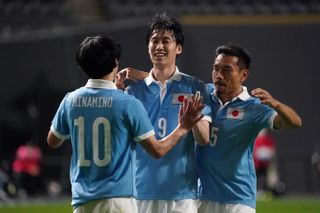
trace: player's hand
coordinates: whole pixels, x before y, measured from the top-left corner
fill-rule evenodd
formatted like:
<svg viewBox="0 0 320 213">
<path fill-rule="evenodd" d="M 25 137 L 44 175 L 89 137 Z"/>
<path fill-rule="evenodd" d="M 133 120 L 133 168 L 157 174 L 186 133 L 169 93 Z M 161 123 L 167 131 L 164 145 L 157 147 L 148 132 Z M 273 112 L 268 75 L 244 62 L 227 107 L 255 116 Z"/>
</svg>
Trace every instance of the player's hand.
<svg viewBox="0 0 320 213">
<path fill-rule="evenodd" d="M 137 81 L 145 79 L 149 74 L 148 72 L 143 71 L 136 69 L 132 68 L 128 67 L 130 68 L 126 68 L 126 72 L 127 72 L 126 78 L 128 79 L 136 82 Z"/>
<path fill-rule="evenodd" d="M 120 71 L 116 74 L 115 79 L 115 83 L 118 89 L 125 90 L 125 84 L 124 82 L 126 79 L 127 74 L 125 69 Z"/>
<path fill-rule="evenodd" d="M 203 109 L 205 105 L 202 104 L 203 97 L 201 96 L 199 90 L 195 95 L 191 95 L 190 100 L 186 97 L 184 98 L 182 106 L 180 107 L 179 116 L 178 121 L 179 119 L 179 124 L 184 128 L 188 130 L 189 130 L 203 117 L 202 110 Z"/>
<path fill-rule="evenodd" d="M 127 80 L 125 79 L 131 80 L 136 82 L 137 81 L 142 80 L 148 76 L 149 74 L 148 72 L 142 71 L 139 70 L 134 68 L 128 67 L 129 68 L 122 69 L 122 70 L 118 72 L 119 78 L 123 80 Z"/>
<path fill-rule="evenodd" d="M 148 76 L 150 74 L 147 72 L 142 71 L 129 67 L 124 69 L 123 69 L 119 71 L 116 75 L 115 80 L 116 86 L 120 89 L 124 90 L 125 88 L 124 80 L 130 80 L 136 82 L 140 80 L 142 80 Z"/>
<path fill-rule="evenodd" d="M 265 90 L 260 88 L 257 88 L 253 90 L 252 89 L 251 93 L 253 96 L 260 99 L 261 103 L 265 104 L 273 108 L 276 108 L 278 106 L 280 102 L 278 100 L 274 99 L 270 93 Z"/>
</svg>

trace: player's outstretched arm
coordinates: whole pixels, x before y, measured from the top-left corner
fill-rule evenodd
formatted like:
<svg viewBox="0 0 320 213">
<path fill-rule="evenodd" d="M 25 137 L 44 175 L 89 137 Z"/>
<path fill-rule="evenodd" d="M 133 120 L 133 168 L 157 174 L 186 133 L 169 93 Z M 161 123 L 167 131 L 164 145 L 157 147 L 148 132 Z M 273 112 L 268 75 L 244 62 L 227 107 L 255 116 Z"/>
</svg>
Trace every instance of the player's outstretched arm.
<svg viewBox="0 0 320 213">
<path fill-rule="evenodd" d="M 194 138 L 198 145 L 204 146 L 208 144 L 209 144 L 210 140 L 210 122 L 206 120 L 202 120 L 195 124 L 193 128 L 193 130 L 192 128 Z"/>
<path fill-rule="evenodd" d="M 147 77 L 150 74 L 147 72 L 142 71 L 129 67 L 124 69 L 123 69 L 118 72 L 115 77 L 115 83 L 118 89 L 120 89 L 125 90 L 125 86 L 124 81 L 127 80 L 131 80 L 135 82 L 139 80 L 141 80 Z"/>
<path fill-rule="evenodd" d="M 129 67 L 123 70 L 127 71 L 126 72 L 126 78 L 133 81 L 137 81 L 145 79 L 147 76 L 148 78 L 149 73 L 144 71 L 139 70 L 134 68 Z"/>
<path fill-rule="evenodd" d="M 58 148 L 63 142 L 64 141 L 54 135 L 52 131 L 50 130 L 47 137 L 47 144 L 52 148 Z"/>
<path fill-rule="evenodd" d="M 300 117 L 295 111 L 295 110 L 288 106 L 273 98 L 269 92 L 260 88 L 259 88 L 252 90 L 251 94 L 261 100 L 261 103 L 265 104 L 276 110 L 278 114 L 275 118 L 274 123 L 274 127 L 275 129 L 288 128 L 292 128 L 301 127 L 302 125 L 302 121 Z"/>
<path fill-rule="evenodd" d="M 199 145 L 203 146 L 208 144 L 210 140 L 210 124 L 208 120 L 201 120 L 195 124 L 192 129 L 193 134 L 194 138 L 198 145 Z M 196 94 L 195 99 L 200 98 L 200 93 L 199 90 Z"/>
<path fill-rule="evenodd" d="M 163 156 L 173 148 L 180 140 L 184 136 L 189 132 L 192 128 L 203 116 L 201 112 L 204 107 L 202 103 L 202 97 L 199 99 L 197 99 L 192 95 L 190 99 L 186 98 L 184 99 L 183 104 L 180 109 L 179 116 L 179 123 L 175 130 L 166 137 L 158 141 L 154 136 L 152 136 L 140 142 L 140 143 L 147 151 L 150 154 L 156 158 L 159 158 Z"/>
</svg>

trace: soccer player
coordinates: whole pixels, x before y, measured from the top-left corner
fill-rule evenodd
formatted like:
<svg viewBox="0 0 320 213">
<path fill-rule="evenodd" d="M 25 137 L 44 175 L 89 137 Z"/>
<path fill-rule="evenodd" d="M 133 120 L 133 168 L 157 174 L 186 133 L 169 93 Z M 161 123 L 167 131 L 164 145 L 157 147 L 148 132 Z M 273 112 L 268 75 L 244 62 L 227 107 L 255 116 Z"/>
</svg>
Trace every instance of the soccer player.
<svg viewBox="0 0 320 213">
<path fill-rule="evenodd" d="M 124 212 L 137 213 L 135 177 L 135 150 L 137 142 L 150 154 L 157 158 L 162 156 L 178 143 L 201 117 L 202 105 L 202 98 L 198 96 L 191 96 L 190 100 L 184 98 L 179 115 L 174 115 L 173 119 L 178 120 L 176 127 L 171 134 L 159 141 L 155 140 L 153 127 L 143 106 L 136 98 L 117 89 L 113 81 L 118 70 L 118 66 L 121 50 L 120 46 L 111 39 L 103 36 L 88 37 L 81 43 L 76 55 L 77 63 L 89 78 L 85 86 L 66 94 L 59 107 L 54 117 L 48 135 L 47 142 L 50 147 L 55 148 L 60 146 L 64 140 L 71 138 L 72 154 L 70 168 L 70 179 L 72 187 L 72 198 L 73 212 L 98 212 L 112 212 L 117 213 Z M 167 174 L 169 179 L 171 174 Z"/>
<path fill-rule="evenodd" d="M 276 129 L 300 127 L 302 123 L 298 114 L 290 107 L 273 98 L 266 90 L 259 88 L 253 90 L 250 95 L 243 84 L 249 75 L 249 68 L 251 60 L 249 53 L 244 49 L 236 45 L 230 44 L 217 47 L 212 74 L 213 85 L 208 85 L 208 89 L 211 94 L 212 117 L 211 138 L 207 146 L 197 146 L 197 159 L 201 186 L 199 190 L 199 196 L 201 200 L 201 204 L 199 210 L 200 213 L 254 213 L 256 206 L 256 177 L 253 159 L 253 151 L 255 139 L 258 134 L 263 128 Z"/>
<path fill-rule="evenodd" d="M 133 95 L 141 101 L 146 109 L 155 130 L 156 138 L 160 139 L 168 135 L 175 127 L 178 124 L 177 115 L 184 96 L 188 97 L 198 91 L 206 98 L 206 92 L 205 83 L 196 78 L 180 72 L 176 64 L 176 57 L 182 53 L 184 39 L 182 26 L 174 19 L 166 14 L 158 14 L 153 17 L 148 29 L 146 41 L 150 58 L 153 65 L 150 71 L 144 80 L 132 84 L 127 88 L 127 92 Z M 154 159 L 145 153 L 141 147 L 137 147 L 137 176 L 138 208 L 140 213 L 168 213 L 172 212 L 191 213 L 197 212 L 198 203 L 197 200 L 197 184 L 198 176 L 196 171 L 195 152 L 195 141 L 198 129 L 203 125 L 209 126 L 210 117 L 206 117 L 197 123 L 193 129 L 194 136 L 191 131 L 187 136 L 183 138 L 183 142 L 174 147 L 168 154 L 159 160 Z M 121 79 L 131 73 L 133 78 L 139 79 L 132 68 L 122 70 L 118 76 L 120 81 L 119 85 L 123 85 Z M 206 139 L 209 140 L 209 132 Z"/>
</svg>

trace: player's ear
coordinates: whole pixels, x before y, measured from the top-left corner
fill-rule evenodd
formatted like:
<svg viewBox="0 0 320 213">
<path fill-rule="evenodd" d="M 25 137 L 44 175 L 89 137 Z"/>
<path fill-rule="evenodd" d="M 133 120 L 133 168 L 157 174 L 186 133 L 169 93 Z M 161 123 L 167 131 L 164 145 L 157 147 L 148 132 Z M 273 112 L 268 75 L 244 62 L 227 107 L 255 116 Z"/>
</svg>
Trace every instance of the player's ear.
<svg viewBox="0 0 320 213">
<path fill-rule="evenodd" d="M 176 50 L 176 54 L 178 55 L 182 53 L 182 45 L 180 44 L 178 44 Z"/>
<path fill-rule="evenodd" d="M 249 69 L 242 69 L 241 71 L 241 75 L 240 79 L 241 83 L 245 81 L 248 77 L 249 73 Z"/>
</svg>

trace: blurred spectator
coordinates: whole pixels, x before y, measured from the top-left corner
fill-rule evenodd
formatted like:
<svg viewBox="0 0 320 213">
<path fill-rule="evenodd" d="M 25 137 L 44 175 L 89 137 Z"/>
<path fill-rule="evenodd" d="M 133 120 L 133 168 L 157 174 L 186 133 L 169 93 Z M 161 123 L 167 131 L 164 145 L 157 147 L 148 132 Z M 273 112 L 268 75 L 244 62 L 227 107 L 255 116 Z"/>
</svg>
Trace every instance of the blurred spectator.
<svg viewBox="0 0 320 213">
<path fill-rule="evenodd" d="M 32 142 L 28 142 L 24 145 L 22 145 L 17 149 L 14 162 L 13 163 L 13 172 L 19 192 L 25 192 L 29 195 L 34 195 L 42 191 L 43 189 L 42 181 L 41 176 L 41 169 L 42 153 L 39 147 Z"/>
<path fill-rule="evenodd" d="M 254 160 L 257 178 L 257 189 L 258 193 L 270 191 L 270 187 L 268 184 L 268 171 L 273 160 L 275 156 L 275 143 L 274 139 L 270 133 L 269 135 L 269 130 L 267 129 L 263 129 L 259 134 L 256 139 L 254 150 Z"/>
<path fill-rule="evenodd" d="M 6 171 L 2 168 L 2 163 L 1 161 L 0 174 L 0 201 L 8 201 L 9 198 L 7 192 L 7 185 L 9 182 L 9 176 Z"/>
<path fill-rule="evenodd" d="M 311 163 L 315 168 L 317 172 L 319 172 L 320 175 L 320 143 L 316 143 L 314 151 L 311 156 Z"/>
</svg>

